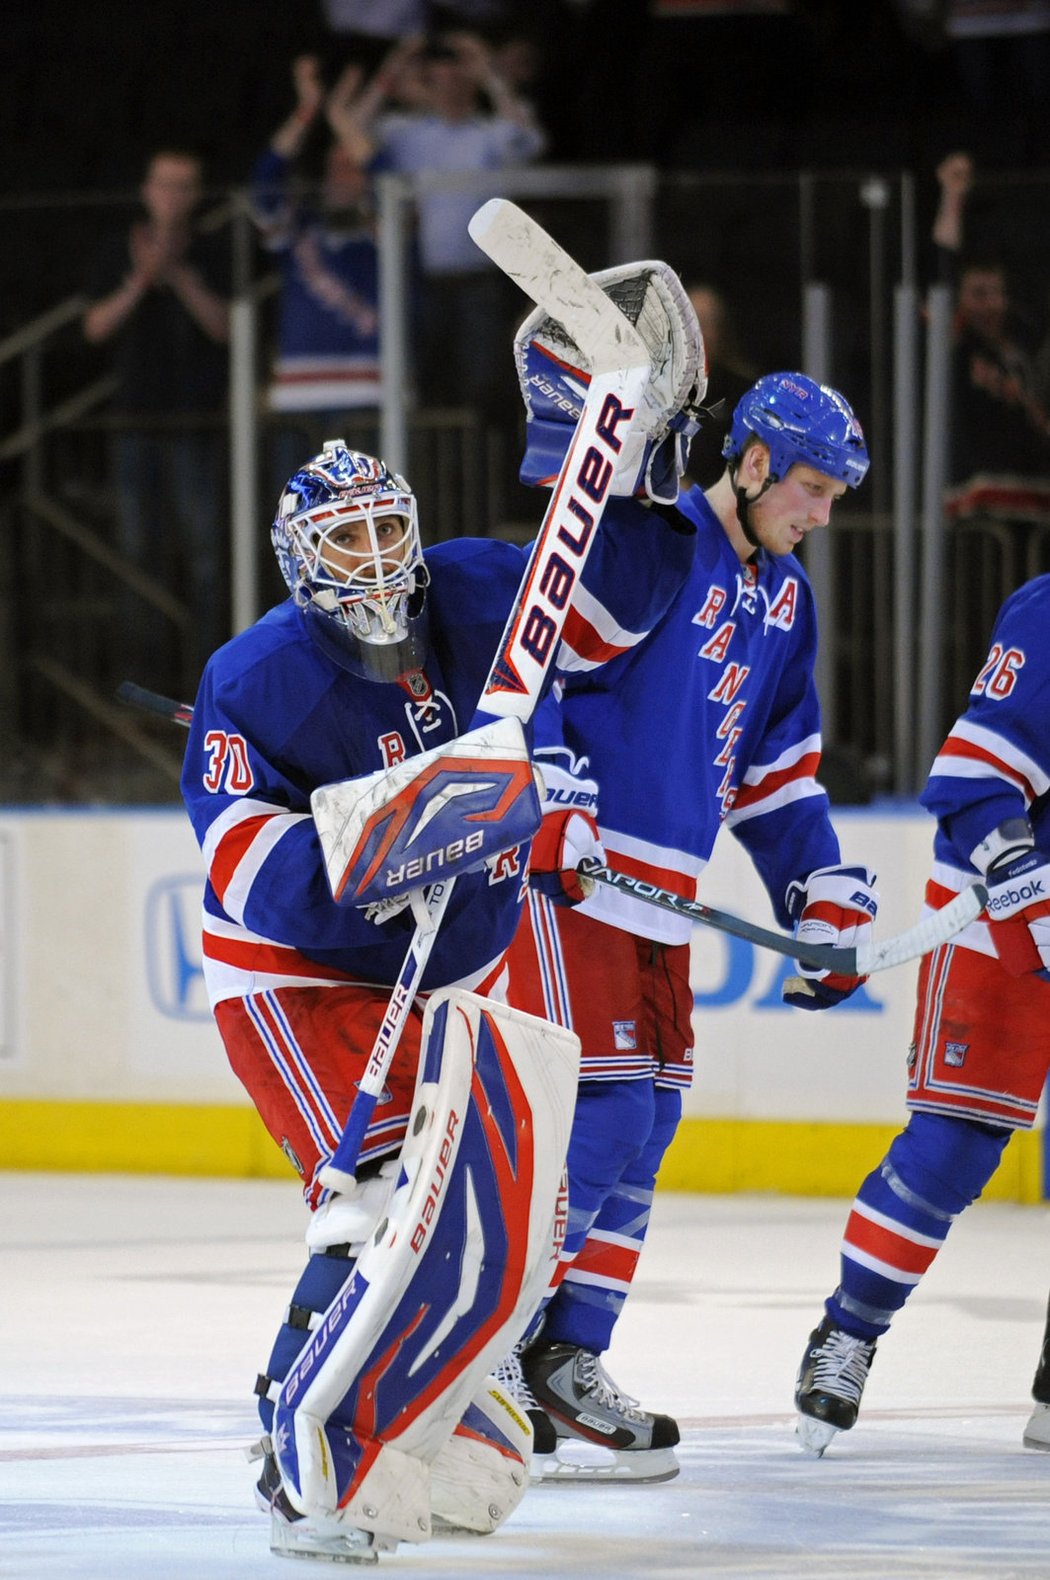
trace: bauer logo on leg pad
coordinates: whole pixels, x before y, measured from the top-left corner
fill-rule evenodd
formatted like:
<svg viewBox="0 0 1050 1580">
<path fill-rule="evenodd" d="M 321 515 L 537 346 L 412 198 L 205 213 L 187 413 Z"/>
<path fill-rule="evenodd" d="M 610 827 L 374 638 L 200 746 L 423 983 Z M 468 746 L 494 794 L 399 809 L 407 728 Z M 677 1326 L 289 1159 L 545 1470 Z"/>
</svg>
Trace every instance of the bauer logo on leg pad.
<svg viewBox="0 0 1050 1580">
<path fill-rule="evenodd" d="M 539 796 L 520 723 L 512 718 L 483 726 L 445 745 L 368 776 L 318 788 L 310 798 L 332 896 L 341 903 L 358 906 L 393 897 L 433 881 L 479 867 L 491 857 L 532 837 L 541 820 Z"/>
<path fill-rule="evenodd" d="M 275 1417 L 275 1444 L 289 1494 L 304 1513 L 343 1510 L 351 1524 L 403 1540 L 420 1540 L 419 1511 L 411 1501 L 393 1509 L 382 1478 L 382 1462 L 387 1448 L 430 1464 L 447 1442 L 486 1374 L 510 1347 L 544 1293 L 578 1074 L 579 1042 L 571 1032 L 469 994 L 447 990 L 429 1000 L 411 1133 L 402 1154 L 400 1178 L 383 1222 L 284 1382 Z"/>
</svg>

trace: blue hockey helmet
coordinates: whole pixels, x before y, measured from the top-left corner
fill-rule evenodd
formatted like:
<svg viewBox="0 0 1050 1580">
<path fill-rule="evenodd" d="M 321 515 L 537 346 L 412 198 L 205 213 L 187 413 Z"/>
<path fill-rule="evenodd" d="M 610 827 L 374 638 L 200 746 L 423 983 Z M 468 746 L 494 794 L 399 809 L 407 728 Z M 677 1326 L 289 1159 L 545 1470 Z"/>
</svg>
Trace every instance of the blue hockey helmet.
<svg viewBox="0 0 1050 1580">
<path fill-rule="evenodd" d="M 738 402 L 721 452 L 728 461 L 740 458 L 750 437 L 759 438 L 769 449 L 771 482 L 782 481 L 793 464 L 801 462 L 856 489 L 868 471 L 869 459 L 861 426 L 847 401 L 837 391 L 795 371 L 763 375 Z"/>
<path fill-rule="evenodd" d="M 422 607 L 427 575 L 422 553 L 415 496 L 406 481 L 377 458 L 349 449 L 341 439 L 332 439 L 292 476 L 282 492 L 270 534 L 281 571 L 296 603 L 314 620 L 313 630 L 325 649 L 349 670 L 379 681 L 393 680 L 422 664 L 426 649 Z"/>
</svg>

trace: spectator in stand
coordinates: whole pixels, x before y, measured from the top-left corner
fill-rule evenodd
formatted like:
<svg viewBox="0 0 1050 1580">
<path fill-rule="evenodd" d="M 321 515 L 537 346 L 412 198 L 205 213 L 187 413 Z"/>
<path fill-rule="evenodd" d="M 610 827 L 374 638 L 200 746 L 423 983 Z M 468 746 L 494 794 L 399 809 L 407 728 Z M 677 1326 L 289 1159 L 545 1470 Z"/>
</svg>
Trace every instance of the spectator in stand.
<svg viewBox="0 0 1050 1580">
<path fill-rule="evenodd" d="M 688 478 L 705 490 L 718 480 L 725 468 L 722 446 L 737 404 L 758 377 L 757 369 L 748 364 L 739 351 L 735 327 L 726 300 L 720 291 L 710 284 L 696 283 L 689 288 L 688 294 L 701 328 L 707 362 L 706 416 L 689 447 Z"/>
<path fill-rule="evenodd" d="M 267 248 L 278 258 L 281 274 L 276 350 L 268 399 L 269 409 L 284 418 L 272 446 L 275 491 L 292 472 L 304 449 L 318 449 L 327 433 L 351 431 L 354 415 L 374 416 L 380 397 L 378 262 L 373 198 L 364 167 L 369 151 L 352 122 L 351 106 L 364 81 L 363 68 L 353 61 L 346 65 L 329 91 L 324 84 L 319 57 L 303 53 L 291 64 L 295 106 L 251 171 L 253 212 Z M 331 131 L 323 153 L 323 176 L 313 197 L 300 168 L 320 126 Z"/>
<path fill-rule="evenodd" d="M 526 164 L 542 155 L 547 141 L 528 102 L 516 94 L 494 68 L 492 52 L 477 34 L 458 30 L 427 42 L 412 38 L 398 44 L 355 101 L 350 113 L 357 131 L 372 144 L 372 170 L 438 177 L 490 173 L 492 177 L 476 184 L 446 185 L 421 193 L 418 204 L 418 255 L 420 279 L 418 393 L 425 403 L 472 407 L 488 414 L 516 398 L 513 383 L 501 361 L 508 325 L 520 303 L 501 275 L 468 237 L 467 222 L 484 199 L 502 193 L 501 171 Z M 414 108 L 390 108 L 391 98 L 403 97 L 407 77 L 414 88 L 414 72 L 421 72 L 422 101 Z"/>
<path fill-rule="evenodd" d="M 954 282 L 955 308 L 951 385 L 951 434 L 949 480 L 952 485 L 969 484 L 972 479 L 989 475 L 1015 480 L 1015 486 L 1004 482 L 981 494 L 987 508 L 998 499 L 1006 514 L 1011 492 L 1025 492 L 1016 480 L 1036 478 L 1050 479 L 1050 415 L 1040 401 L 1036 351 L 1012 307 L 1004 264 L 995 256 L 964 256 L 965 211 L 974 176 L 973 161 L 967 153 L 952 153 L 936 168 L 941 194 L 933 229 L 941 277 Z"/>
<path fill-rule="evenodd" d="M 83 332 L 89 343 L 110 346 L 116 383 L 112 412 L 117 419 L 112 462 L 117 499 L 116 544 L 129 566 L 173 588 L 185 588 L 193 622 L 184 673 L 173 655 L 165 659 L 157 638 L 155 607 L 129 586 L 122 597 L 119 621 L 125 670 L 182 692 L 194 681 L 206 657 L 229 635 L 225 514 L 225 435 L 222 421 L 228 375 L 229 279 L 228 249 L 196 229 L 193 219 L 202 195 L 202 164 L 197 154 L 182 148 L 162 148 L 151 157 L 140 192 L 144 213 L 102 245 L 87 275 Z M 160 676 L 157 661 L 169 666 Z"/>
</svg>

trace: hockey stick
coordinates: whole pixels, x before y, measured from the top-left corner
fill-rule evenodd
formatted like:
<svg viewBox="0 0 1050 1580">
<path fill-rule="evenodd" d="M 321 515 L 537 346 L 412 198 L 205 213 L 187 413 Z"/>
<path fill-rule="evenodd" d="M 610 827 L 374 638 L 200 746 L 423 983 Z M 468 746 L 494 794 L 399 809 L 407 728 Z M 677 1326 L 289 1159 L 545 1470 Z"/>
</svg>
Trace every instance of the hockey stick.
<svg viewBox="0 0 1050 1580">
<path fill-rule="evenodd" d="M 798 961 L 812 969 L 827 969 L 846 976 L 871 974 L 917 959 L 947 941 L 979 915 L 987 901 L 987 888 L 977 881 L 939 911 L 880 944 L 864 944 L 856 948 L 800 944 L 797 940 L 610 868 L 591 858 L 585 858 L 577 867 L 581 875 L 693 922 L 711 927 Z M 120 700 L 188 727 L 192 717 L 193 708 L 126 681 L 116 691 Z"/>
<path fill-rule="evenodd" d="M 117 687 L 116 694 L 117 699 L 128 706 L 157 715 L 188 729 L 192 720 L 193 708 L 191 704 L 181 703 L 129 681 L 124 681 Z"/>
<path fill-rule="evenodd" d="M 811 969 L 825 969 L 844 976 L 865 976 L 917 959 L 947 941 L 977 917 L 987 903 L 987 888 L 978 881 L 958 894 L 950 903 L 906 930 L 880 943 L 863 943 L 855 947 L 803 944 L 781 933 L 770 931 L 727 913 L 607 867 L 592 858 L 585 858 L 576 868 L 581 875 L 696 923 L 707 925 L 798 961 Z"/>
</svg>

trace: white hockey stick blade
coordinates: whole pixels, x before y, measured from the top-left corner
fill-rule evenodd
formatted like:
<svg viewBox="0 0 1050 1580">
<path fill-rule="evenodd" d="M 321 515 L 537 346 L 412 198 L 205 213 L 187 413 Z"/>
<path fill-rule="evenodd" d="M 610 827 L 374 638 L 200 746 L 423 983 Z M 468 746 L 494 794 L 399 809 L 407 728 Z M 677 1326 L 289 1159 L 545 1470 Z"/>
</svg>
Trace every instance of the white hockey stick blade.
<svg viewBox="0 0 1050 1580">
<path fill-rule="evenodd" d="M 948 941 L 978 916 L 987 902 L 987 889 L 976 882 L 941 910 L 928 915 L 913 927 L 878 944 L 873 943 L 852 947 L 802 944 L 787 935 L 779 933 L 607 867 L 591 857 L 579 863 L 577 869 L 581 876 L 607 885 L 688 920 L 720 930 L 797 961 L 813 970 L 828 970 L 843 976 L 865 976 L 917 959 Z"/>
<path fill-rule="evenodd" d="M 533 301 L 555 318 L 589 358 L 593 374 L 649 365 L 650 355 L 638 331 L 580 265 L 530 216 L 508 199 L 492 198 L 482 205 L 467 224 L 471 238 Z"/>
<path fill-rule="evenodd" d="M 861 944 L 856 949 L 857 966 L 856 975 L 868 975 L 919 958 L 947 942 L 964 928 L 977 919 L 987 902 L 987 887 L 976 881 L 942 908 L 931 913 L 909 929 L 880 943 Z"/>
</svg>

